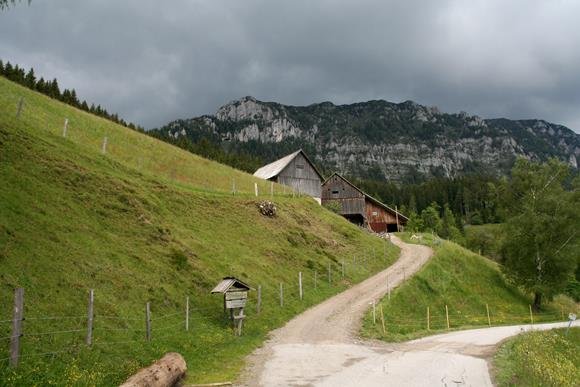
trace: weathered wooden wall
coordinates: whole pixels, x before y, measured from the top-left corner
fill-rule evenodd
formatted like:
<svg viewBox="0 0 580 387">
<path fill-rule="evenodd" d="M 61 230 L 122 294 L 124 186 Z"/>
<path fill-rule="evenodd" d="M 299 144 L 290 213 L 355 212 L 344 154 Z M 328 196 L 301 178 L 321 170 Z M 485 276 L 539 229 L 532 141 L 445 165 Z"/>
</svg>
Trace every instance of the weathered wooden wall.
<svg viewBox="0 0 580 387">
<path fill-rule="evenodd" d="M 397 220 L 395 215 L 383 207 L 378 205 L 370 200 L 367 200 L 365 204 L 365 215 L 368 223 L 372 230 L 376 232 L 396 231 L 396 226 Z M 389 227 L 389 225 L 394 225 L 394 227 Z"/>
<path fill-rule="evenodd" d="M 333 201 L 338 201 L 341 205 L 341 215 L 347 215 L 360 214 L 364 219 L 365 209 L 365 199 L 363 194 L 343 179 L 336 175 L 333 175 L 325 182 L 322 188 L 322 203 Z"/>
<path fill-rule="evenodd" d="M 335 201 L 341 204 L 341 214 L 355 223 L 368 224 L 374 232 L 396 231 L 397 219 L 395 213 L 382 205 L 378 204 L 353 186 L 347 181 L 338 175 L 332 175 L 324 184 L 322 188 L 322 204 Z M 404 220 L 400 217 L 399 222 L 400 226 L 404 224 Z"/>
<path fill-rule="evenodd" d="M 278 175 L 275 179 L 278 183 L 293 187 L 295 191 L 317 198 L 321 198 L 321 187 L 322 181 L 318 174 L 308 161 L 302 154 L 298 154 Z"/>
</svg>

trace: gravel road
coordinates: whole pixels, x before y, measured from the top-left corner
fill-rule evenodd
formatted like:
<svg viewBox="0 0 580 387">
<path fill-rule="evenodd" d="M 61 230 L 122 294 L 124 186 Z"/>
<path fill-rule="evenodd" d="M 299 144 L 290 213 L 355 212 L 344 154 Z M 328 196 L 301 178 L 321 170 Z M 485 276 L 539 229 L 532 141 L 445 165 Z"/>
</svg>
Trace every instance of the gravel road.
<svg viewBox="0 0 580 387">
<path fill-rule="evenodd" d="M 360 341 L 357 337 L 363 315 L 372 301 L 379 299 L 387 293 L 387 275 L 390 286 L 396 286 L 419 269 L 432 256 L 432 250 L 426 246 L 407 244 L 393 236 L 392 242 L 401 248 L 400 258 L 389 268 L 310 309 L 296 317 L 281 328 L 272 332 L 270 339 L 249 357 L 247 367 L 237 384 L 243 386 L 456 386 L 464 385 L 477 386 L 492 386 L 487 361 L 498 343 L 508 337 L 530 328 L 526 326 L 501 327 L 453 332 L 398 344 Z M 535 325 L 533 329 L 549 329 L 566 323 Z"/>
</svg>

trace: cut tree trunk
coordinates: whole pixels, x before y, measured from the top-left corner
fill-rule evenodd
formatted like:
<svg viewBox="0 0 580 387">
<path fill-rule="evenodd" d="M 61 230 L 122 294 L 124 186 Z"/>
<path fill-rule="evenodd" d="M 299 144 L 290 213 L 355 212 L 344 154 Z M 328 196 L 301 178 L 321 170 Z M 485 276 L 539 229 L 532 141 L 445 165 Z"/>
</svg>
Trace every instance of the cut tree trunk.
<svg viewBox="0 0 580 387">
<path fill-rule="evenodd" d="M 168 387 L 176 385 L 184 376 L 187 368 L 184 358 L 178 353 L 168 353 L 162 358 L 157 361 L 150 366 L 142 369 L 126 381 L 121 387 Z"/>
</svg>

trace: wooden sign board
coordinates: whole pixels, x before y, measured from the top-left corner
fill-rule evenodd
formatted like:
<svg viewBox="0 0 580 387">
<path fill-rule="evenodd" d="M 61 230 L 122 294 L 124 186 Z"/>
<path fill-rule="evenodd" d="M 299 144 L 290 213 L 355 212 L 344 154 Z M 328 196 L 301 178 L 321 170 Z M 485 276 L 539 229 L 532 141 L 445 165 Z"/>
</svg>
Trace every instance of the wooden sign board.
<svg viewBox="0 0 580 387">
<path fill-rule="evenodd" d="M 237 308 L 241 308 L 245 307 L 247 300 L 248 299 L 235 299 L 233 300 L 226 300 L 226 308 L 229 309 Z"/>
<path fill-rule="evenodd" d="M 243 291 L 238 291 L 236 292 L 227 292 L 225 293 L 225 297 L 226 301 L 231 300 L 236 300 L 247 299 L 248 295 L 247 292 Z"/>
</svg>

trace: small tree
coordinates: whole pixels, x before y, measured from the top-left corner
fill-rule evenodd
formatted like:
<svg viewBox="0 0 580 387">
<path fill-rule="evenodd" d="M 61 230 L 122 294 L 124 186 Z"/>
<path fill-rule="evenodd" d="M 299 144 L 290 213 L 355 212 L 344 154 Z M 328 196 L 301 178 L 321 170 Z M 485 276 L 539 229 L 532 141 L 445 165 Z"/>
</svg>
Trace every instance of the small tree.
<svg viewBox="0 0 580 387">
<path fill-rule="evenodd" d="M 441 221 L 439 213 L 439 205 L 433 201 L 430 206 L 424 209 L 421 213 L 421 218 L 425 231 L 431 231 L 438 232 L 441 226 Z"/>
<path fill-rule="evenodd" d="M 568 166 L 556 160 L 551 160 L 545 164 L 534 163 L 523 159 L 518 159 L 512 171 L 512 177 L 507 194 L 505 240 L 502 250 L 503 270 L 509 280 L 534 294 L 534 309 L 539 310 L 544 297 L 550 298 L 563 290 L 577 265 L 580 224 L 580 185 L 577 181 L 573 190 L 567 190 L 563 187 L 570 174 Z"/>
<path fill-rule="evenodd" d="M 446 203 L 444 207 L 443 217 L 442 219 L 441 226 L 439 231 L 439 235 L 443 238 L 457 241 L 461 238 L 461 234 L 459 230 L 456 225 L 455 217 L 448 204 Z"/>
<path fill-rule="evenodd" d="M 424 227 L 423 222 L 420 216 L 415 212 L 411 212 L 409 215 L 409 219 L 406 225 L 406 229 L 414 233 L 418 232 L 423 231 Z"/>
</svg>

